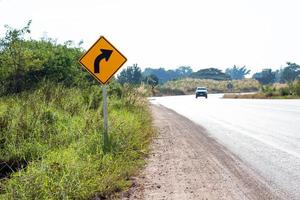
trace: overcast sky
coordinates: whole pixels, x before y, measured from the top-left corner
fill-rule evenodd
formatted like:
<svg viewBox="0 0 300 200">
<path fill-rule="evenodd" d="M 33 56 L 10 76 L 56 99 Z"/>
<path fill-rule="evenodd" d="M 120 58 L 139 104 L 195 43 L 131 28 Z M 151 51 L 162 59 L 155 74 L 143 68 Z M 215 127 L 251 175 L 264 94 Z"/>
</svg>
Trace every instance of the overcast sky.
<svg viewBox="0 0 300 200">
<path fill-rule="evenodd" d="M 74 40 L 77 44 L 80 40 L 84 41 L 83 47 L 88 49 L 102 34 L 128 58 L 126 65 L 138 63 L 140 67 L 156 67 L 175 68 L 182 65 L 189 65 L 195 70 L 210 67 L 217 67 L 223 69 L 235 65 L 245 65 L 254 72 L 268 67 L 275 69 L 285 66 L 286 61 L 300 63 L 300 0 L 152 0 L 148 1 L 142 0 L 64 0 L 0 0 L 0 35 L 3 36 L 5 30 L 3 25 L 7 24 L 13 27 L 22 28 L 29 19 L 33 19 L 31 29 L 33 38 L 40 38 L 46 35 L 59 41 Z"/>
</svg>

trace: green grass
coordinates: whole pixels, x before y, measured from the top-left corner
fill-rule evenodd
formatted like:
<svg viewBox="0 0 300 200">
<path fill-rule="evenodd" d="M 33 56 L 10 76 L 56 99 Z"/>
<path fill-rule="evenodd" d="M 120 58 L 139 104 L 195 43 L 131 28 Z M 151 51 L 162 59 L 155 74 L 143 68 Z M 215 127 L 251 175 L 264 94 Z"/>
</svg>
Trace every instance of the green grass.
<svg viewBox="0 0 300 200">
<path fill-rule="evenodd" d="M 222 93 L 229 92 L 227 86 L 229 82 L 229 81 L 220 81 L 203 79 L 197 79 L 185 78 L 187 79 L 183 79 L 172 81 L 170 81 L 158 87 L 156 93 L 158 96 L 161 95 L 174 95 L 193 94 L 196 88 L 200 86 L 207 87 L 210 94 L 211 93 Z M 257 91 L 260 89 L 260 85 L 256 80 L 250 79 L 245 79 L 243 80 L 236 80 L 230 81 L 231 82 L 233 86 L 233 90 L 230 92 L 250 92 Z"/>
<path fill-rule="evenodd" d="M 296 81 L 285 84 L 281 84 L 277 83 L 270 85 L 263 85 L 260 92 L 251 94 L 226 94 L 225 93 L 224 98 L 234 98 L 253 99 L 299 99 L 300 97 L 300 80 L 296 80 Z"/>
<path fill-rule="evenodd" d="M 133 98 L 127 90 L 121 97 L 110 95 L 109 102 L 109 127 L 110 149 L 107 154 L 103 154 L 102 141 L 103 122 L 102 113 L 101 88 L 96 86 L 84 89 L 68 88 L 51 84 L 48 84 L 33 92 L 28 92 L 13 96 L 0 97 L 0 163 L 7 163 L 15 172 L 0 181 L 0 199 L 89 199 L 96 196 L 103 197 L 109 197 L 117 192 L 127 188 L 130 184 L 129 178 L 143 165 L 145 156 L 148 151 L 148 146 L 153 132 L 151 124 L 151 118 L 145 102 L 142 98 Z M 18 167 L 14 168 L 13 163 L 17 163 Z"/>
</svg>

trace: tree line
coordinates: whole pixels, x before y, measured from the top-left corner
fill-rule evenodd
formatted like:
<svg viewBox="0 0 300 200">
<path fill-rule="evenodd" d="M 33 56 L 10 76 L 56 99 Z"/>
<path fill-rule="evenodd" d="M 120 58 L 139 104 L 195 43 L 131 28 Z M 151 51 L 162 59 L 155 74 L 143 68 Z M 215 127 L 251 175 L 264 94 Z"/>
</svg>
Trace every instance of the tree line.
<svg viewBox="0 0 300 200">
<path fill-rule="evenodd" d="M 63 44 L 58 44 L 55 40 L 48 38 L 43 38 L 40 40 L 34 40 L 30 38 L 30 27 L 31 21 L 23 28 L 17 29 L 6 26 L 6 32 L 4 37 L 0 38 L 0 94 L 17 93 L 37 87 L 41 81 L 49 81 L 57 83 L 61 83 L 68 87 L 75 86 L 84 86 L 98 83 L 87 73 L 82 73 L 83 70 L 78 62 L 78 60 L 84 51 L 79 44 L 75 44 L 71 41 L 68 41 Z M 168 81 L 180 79 L 189 77 L 199 79 L 226 80 L 240 80 L 245 78 L 245 76 L 250 74 L 250 70 L 245 66 L 234 66 L 223 71 L 217 68 L 212 68 L 202 69 L 194 72 L 190 66 L 181 66 L 175 69 L 168 70 L 162 67 L 156 69 L 148 67 L 143 70 L 136 64 L 123 69 L 118 75 L 116 80 L 120 83 L 139 84 L 143 82 L 154 87 L 159 84 L 163 84 Z M 266 69 L 256 73 L 251 77 L 257 80 L 262 84 L 271 84 L 276 82 L 285 83 L 291 82 L 300 77 L 300 66 L 295 63 L 288 62 L 286 67 L 278 70 Z"/>
<path fill-rule="evenodd" d="M 244 79 L 246 75 L 249 75 L 251 71 L 244 66 L 240 67 L 235 65 L 231 68 L 227 68 L 224 73 L 222 70 L 215 68 L 210 68 L 202 69 L 198 71 L 194 72 L 190 66 L 183 66 L 176 68 L 178 69 L 167 70 L 161 67 L 156 69 L 154 68 L 146 68 L 143 72 L 137 64 L 132 65 L 134 66 L 129 66 L 121 71 L 117 78 L 117 79 L 121 84 L 128 83 L 135 84 L 139 84 L 142 82 L 147 83 L 151 82 L 151 85 L 163 84 L 168 81 L 180 79 L 189 77 L 199 79 L 209 79 L 222 81 L 225 80 L 240 80 Z M 271 84 L 276 82 L 281 83 L 288 83 L 300 78 L 300 66 L 295 63 L 287 62 L 287 66 L 281 69 L 273 71 L 272 69 L 264 69 L 260 72 L 253 74 L 252 78 L 258 81 L 263 85 Z"/>
<path fill-rule="evenodd" d="M 258 80 L 261 84 L 265 85 L 275 83 L 287 83 L 292 82 L 297 79 L 300 78 L 300 65 L 299 65 L 295 63 L 287 62 L 286 64 L 287 66 L 281 69 L 273 71 L 272 69 L 265 69 L 260 72 L 254 74 L 253 77 L 254 79 Z"/>
<path fill-rule="evenodd" d="M 4 37 L 0 38 L 0 95 L 19 93 L 26 90 L 34 89 L 44 82 L 60 83 L 67 87 L 78 86 L 85 86 L 98 83 L 87 73 L 81 73 L 84 71 L 81 67 L 78 61 L 84 50 L 80 46 L 80 44 L 75 44 L 71 41 L 68 41 L 63 44 L 59 44 L 54 40 L 50 38 L 43 38 L 39 40 L 30 39 L 30 29 L 31 21 L 29 21 L 25 27 L 20 29 L 16 29 L 5 25 L 6 31 Z"/>
</svg>

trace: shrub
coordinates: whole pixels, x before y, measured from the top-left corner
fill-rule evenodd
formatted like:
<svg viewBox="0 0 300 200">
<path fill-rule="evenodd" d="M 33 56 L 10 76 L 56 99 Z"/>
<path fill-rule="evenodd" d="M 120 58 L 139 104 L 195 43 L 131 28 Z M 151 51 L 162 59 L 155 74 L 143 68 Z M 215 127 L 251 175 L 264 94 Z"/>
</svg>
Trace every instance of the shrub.
<svg viewBox="0 0 300 200">
<path fill-rule="evenodd" d="M 300 79 L 298 79 L 295 83 L 294 90 L 296 95 L 300 96 Z"/>
<path fill-rule="evenodd" d="M 290 95 L 290 93 L 289 88 L 280 88 L 279 90 L 280 96 L 286 96 Z"/>
<path fill-rule="evenodd" d="M 152 132 L 150 115 L 145 104 L 133 99 L 138 97 L 139 93 L 130 94 L 131 101 L 126 100 L 126 96 L 117 99 L 114 95 L 109 96 L 109 124 L 110 150 L 107 154 L 103 154 L 102 143 L 103 119 L 102 114 L 101 87 L 80 88 L 67 88 L 61 85 L 46 83 L 33 92 L 27 92 L 0 98 L 0 162 L 9 166 L 8 170 L 13 169 L 9 177 L 0 181 L 0 199 L 89 199 L 97 196 L 109 198 L 115 192 L 122 190 L 130 185 L 129 177 L 143 164 L 143 158 L 147 152 Z M 1 170 L 0 177 L 7 175 Z"/>
<path fill-rule="evenodd" d="M 189 94 L 193 94 L 196 88 L 196 87 L 201 86 L 207 87 L 209 92 L 212 93 L 223 93 L 228 92 L 228 90 L 231 92 L 249 92 L 258 91 L 260 87 L 260 85 L 257 80 L 249 79 L 228 81 L 221 81 L 202 79 L 197 79 L 185 78 L 187 79 L 182 79 L 174 81 L 170 81 L 161 86 L 157 87 L 158 93 L 158 94 L 165 95 L 176 95 Z M 231 83 L 233 87 L 233 88 L 228 89 L 227 85 Z"/>
</svg>

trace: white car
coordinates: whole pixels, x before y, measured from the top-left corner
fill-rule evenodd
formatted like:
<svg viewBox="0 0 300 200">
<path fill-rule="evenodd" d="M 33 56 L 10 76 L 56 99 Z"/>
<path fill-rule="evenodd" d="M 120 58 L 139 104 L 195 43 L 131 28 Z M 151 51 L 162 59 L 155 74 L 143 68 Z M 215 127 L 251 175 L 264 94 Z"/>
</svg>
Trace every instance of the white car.
<svg viewBox="0 0 300 200">
<path fill-rule="evenodd" d="M 200 97 L 201 96 L 205 97 L 206 99 L 208 97 L 208 93 L 207 88 L 203 87 L 197 87 L 196 91 L 195 92 L 196 98 Z"/>
</svg>

